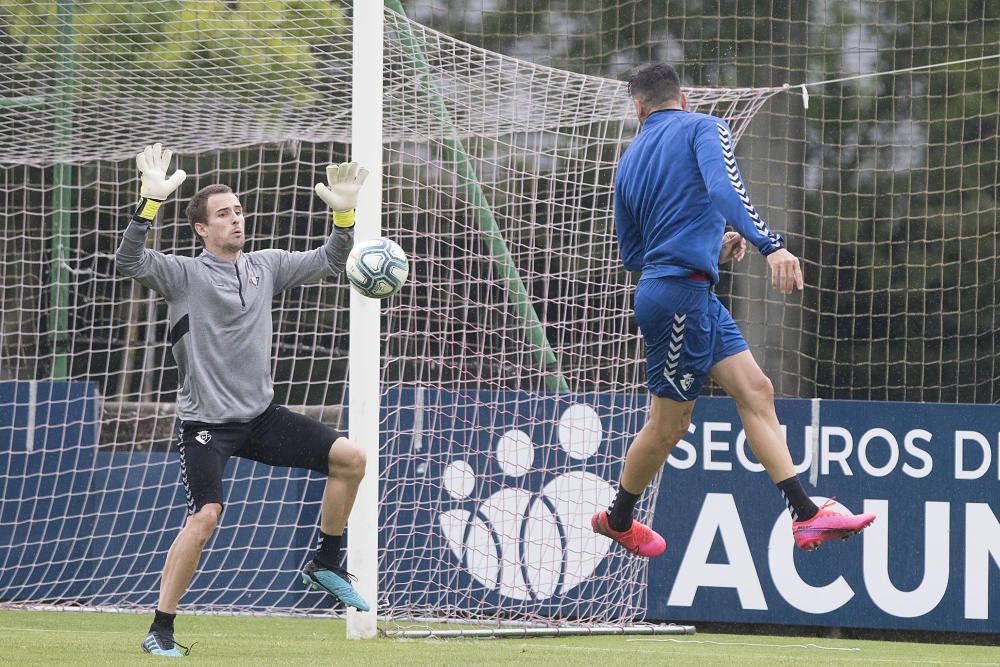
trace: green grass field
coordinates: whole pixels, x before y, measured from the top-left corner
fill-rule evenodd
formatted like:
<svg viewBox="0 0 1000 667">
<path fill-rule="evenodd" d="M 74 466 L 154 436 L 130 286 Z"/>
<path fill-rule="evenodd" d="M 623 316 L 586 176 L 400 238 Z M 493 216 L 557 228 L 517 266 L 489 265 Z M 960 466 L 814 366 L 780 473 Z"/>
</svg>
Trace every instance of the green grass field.
<svg viewBox="0 0 1000 667">
<path fill-rule="evenodd" d="M 924 665 L 1000 665 L 1000 649 L 991 647 L 740 635 L 697 634 L 666 637 L 581 637 L 564 638 L 412 640 L 382 638 L 368 641 L 347 641 L 343 620 L 291 618 L 183 616 L 178 619 L 177 638 L 184 644 L 197 643 L 185 661 L 209 665 L 455 665 L 464 667 L 507 664 L 544 665 L 728 665 L 806 664 L 811 665 L 873 664 Z M 5 665 L 133 665 L 171 661 L 142 654 L 139 646 L 151 619 L 146 615 L 82 612 L 0 611 L 0 662 Z"/>
</svg>

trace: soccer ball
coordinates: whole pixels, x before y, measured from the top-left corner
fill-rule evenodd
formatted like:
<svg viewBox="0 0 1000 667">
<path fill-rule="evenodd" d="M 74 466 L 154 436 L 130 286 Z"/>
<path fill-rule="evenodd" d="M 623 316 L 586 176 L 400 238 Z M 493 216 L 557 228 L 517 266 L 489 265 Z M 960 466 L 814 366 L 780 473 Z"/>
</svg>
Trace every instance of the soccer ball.
<svg viewBox="0 0 1000 667">
<path fill-rule="evenodd" d="M 349 282 L 359 293 L 371 298 L 385 298 L 398 292 L 405 282 L 409 272 L 408 258 L 400 246 L 389 239 L 380 237 L 361 241 L 355 244 L 346 261 L 345 269 Z"/>
</svg>

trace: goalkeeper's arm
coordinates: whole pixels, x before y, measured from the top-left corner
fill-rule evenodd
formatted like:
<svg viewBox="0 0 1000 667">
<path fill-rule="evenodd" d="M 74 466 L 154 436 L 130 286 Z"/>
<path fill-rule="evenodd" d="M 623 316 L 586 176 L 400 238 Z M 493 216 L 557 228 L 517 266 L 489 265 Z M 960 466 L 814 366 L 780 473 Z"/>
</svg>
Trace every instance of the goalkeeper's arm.
<svg viewBox="0 0 1000 667">
<path fill-rule="evenodd" d="M 334 227 L 323 246 L 312 251 L 287 253 L 282 251 L 279 255 L 271 255 L 268 250 L 258 255 L 265 260 L 273 260 L 275 293 L 328 276 L 339 276 L 342 272 L 348 255 L 353 246 L 356 207 L 358 193 L 369 172 L 356 162 L 326 166 L 326 182 L 315 185 L 315 191 L 333 212 Z"/>
<path fill-rule="evenodd" d="M 368 175 L 369 171 L 355 162 L 326 166 L 327 183 L 316 183 L 315 192 L 333 211 L 334 228 L 325 245 L 325 250 L 328 264 L 333 274 L 338 275 L 342 270 L 347 257 L 353 245 L 356 206 L 358 194 Z"/>
<path fill-rule="evenodd" d="M 166 178 L 166 171 L 172 154 L 170 150 L 163 150 L 159 143 L 145 148 L 135 159 L 142 176 L 140 199 L 116 253 L 116 267 L 121 274 L 135 279 L 167 297 L 182 287 L 184 275 L 177 258 L 153 251 L 145 248 L 146 235 L 162 202 L 179 187 L 186 177 L 185 171 L 176 170 L 170 178 Z"/>
</svg>

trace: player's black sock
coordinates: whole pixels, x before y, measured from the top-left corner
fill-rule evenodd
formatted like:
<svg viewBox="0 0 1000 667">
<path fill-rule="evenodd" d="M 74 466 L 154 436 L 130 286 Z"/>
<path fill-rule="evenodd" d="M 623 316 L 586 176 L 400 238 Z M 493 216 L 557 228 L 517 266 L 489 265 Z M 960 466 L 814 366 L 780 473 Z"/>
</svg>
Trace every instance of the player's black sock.
<svg viewBox="0 0 1000 667">
<path fill-rule="evenodd" d="M 818 513 L 818 508 L 806 493 L 797 476 L 793 476 L 776 484 L 782 495 L 793 520 L 797 522 L 809 520 Z"/>
<path fill-rule="evenodd" d="M 341 545 L 342 535 L 327 535 L 320 530 L 320 541 L 314 559 L 321 565 L 329 569 L 340 567 L 341 555 Z"/>
<path fill-rule="evenodd" d="M 173 625 L 176 614 L 169 614 L 156 609 L 154 619 L 150 627 L 150 631 L 159 630 L 173 632 Z"/>
<path fill-rule="evenodd" d="M 632 515 L 636 504 L 641 494 L 633 494 L 624 489 L 620 485 L 616 496 L 611 506 L 608 511 L 608 523 L 611 528 L 616 531 L 624 531 L 629 529 L 633 520 Z"/>
</svg>

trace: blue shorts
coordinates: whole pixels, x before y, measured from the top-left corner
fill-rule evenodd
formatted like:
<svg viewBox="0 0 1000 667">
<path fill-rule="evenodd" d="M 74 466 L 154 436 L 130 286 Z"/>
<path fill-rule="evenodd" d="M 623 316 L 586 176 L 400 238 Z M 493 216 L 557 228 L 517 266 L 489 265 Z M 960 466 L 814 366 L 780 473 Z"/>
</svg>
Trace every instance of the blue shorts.
<svg viewBox="0 0 1000 667">
<path fill-rule="evenodd" d="M 708 281 L 674 277 L 642 278 L 635 291 L 635 315 L 645 340 L 647 361 L 647 385 L 650 392 L 656 396 L 682 402 L 696 400 L 705 379 L 714 365 L 726 358 L 748 349 L 746 341 L 729 313 L 711 290 Z"/>
</svg>

